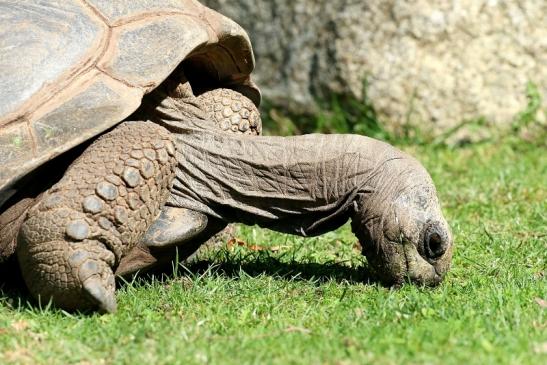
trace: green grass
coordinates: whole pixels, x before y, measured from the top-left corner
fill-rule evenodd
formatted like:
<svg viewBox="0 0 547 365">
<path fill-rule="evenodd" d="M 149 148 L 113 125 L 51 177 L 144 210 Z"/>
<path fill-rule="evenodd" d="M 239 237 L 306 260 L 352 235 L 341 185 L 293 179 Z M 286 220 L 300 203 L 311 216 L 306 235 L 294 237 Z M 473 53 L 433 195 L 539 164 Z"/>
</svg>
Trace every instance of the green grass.
<svg viewBox="0 0 547 365">
<path fill-rule="evenodd" d="M 115 315 L 72 315 L 49 308 L 40 308 L 26 301 L 23 294 L 7 290 L 0 292 L 0 364 L 270 364 L 424 364 L 539 364 L 547 362 L 547 316 L 541 300 L 547 300 L 547 154 L 545 146 L 506 140 L 457 148 L 417 146 L 405 148 L 423 161 L 435 181 L 457 244 L 452 270 L 440 288 L 429 289 L 406 285 L 398 290 L 391 290 L 365 281 L 362 269 L 366 265 L 355 248 L 355 240 L 347 226 L 318 238 L 306 239 L 278 234 L 252 227 L 237 227 L 236 236 L 245 244 L 203 251 L 198 261 L 169 278 L 140 280 L 122 286 L 118 292 L 119 310 Z"/>
</svg>

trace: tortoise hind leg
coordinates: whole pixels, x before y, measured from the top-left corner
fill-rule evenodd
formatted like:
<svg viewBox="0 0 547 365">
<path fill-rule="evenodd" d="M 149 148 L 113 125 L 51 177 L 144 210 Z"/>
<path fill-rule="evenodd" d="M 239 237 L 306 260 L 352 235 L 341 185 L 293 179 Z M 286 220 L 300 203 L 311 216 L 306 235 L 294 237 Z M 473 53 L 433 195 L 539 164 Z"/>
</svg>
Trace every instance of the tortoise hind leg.
<svg viewBox="0 0 547 365">
<path fill-rule="evenodd" d="M 32 295 L 43 300 L 52 300 L 54 304 L 68 310 L 90 310 L 98 309 L 104 312 L 112 312 L 117 308 L 114 295 L 115 283 L 113 271 L 125 253 L 135 246 L 150 224 L 155 220 L 168 197 L 176 165 L 174 145 L 169 132 L 155 123 L 130 122 L 122 124 L 93 143 L 68 169 L 62 179 L 43 195 L 34 207 L 30 209 L 19 233 L 17 254 L 24 279 Z"/>
</svg>

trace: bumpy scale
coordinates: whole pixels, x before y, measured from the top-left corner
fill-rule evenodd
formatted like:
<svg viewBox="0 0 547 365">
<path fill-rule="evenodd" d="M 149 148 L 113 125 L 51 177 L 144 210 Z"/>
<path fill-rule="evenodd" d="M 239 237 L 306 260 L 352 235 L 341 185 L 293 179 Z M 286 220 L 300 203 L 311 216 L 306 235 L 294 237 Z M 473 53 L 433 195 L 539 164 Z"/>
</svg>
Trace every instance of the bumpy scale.
<svg viewBox="0 0 547 365">
<path fill-rule="evenodd" d="M 211 120 L 215 122 L 224 131 L 229 131 L 251 135 L 261 135 L 262 130 L 262 126 L 259 113 L 256 107 L 250 99 L 239 93 L 229 89 L 216 89 L 205 93 L 197 97 L 197 101 L 204 109 L 208 114 Z"/>
<path fill-rule="evenodd" d="M 34 207 L 30 209 L 20 231 L 17 252 L 24 278 L 31 293 L 43 301 L 52 300 L 54 304 L 68 310 L 75 309 L 83 310 L 94 309 L 112 313 L 116 308 L 114 275 L 113 271 L 125 253 L 135 246 L 148 227 L 158 216 L 162 205 L 168 198 L 176 164 L 175 157 L 175 146 L 168 131 L 157 124 L 146 122 L 129 122 L 123 124 L 94 142 L 71 166 L 61 180 L 48 191 Z"/>
</svg>

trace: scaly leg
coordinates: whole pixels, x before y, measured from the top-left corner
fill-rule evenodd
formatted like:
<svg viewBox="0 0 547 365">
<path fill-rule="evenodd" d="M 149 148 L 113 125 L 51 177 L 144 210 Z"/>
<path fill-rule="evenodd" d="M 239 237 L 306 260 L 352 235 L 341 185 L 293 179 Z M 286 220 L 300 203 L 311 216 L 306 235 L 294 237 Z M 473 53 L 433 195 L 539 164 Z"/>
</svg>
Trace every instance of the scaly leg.
<svg viewBox="0 0 547 365">
<path fill-rule="evenodd" d="M 112 312 L 116 310 L 114 270 L 124 255 L 136 245 L 149 226 L 158 216 L 161 208 L 167 199 L 175 168 L 175 148 L 168 131 L 154 123 L 128 121 L 95 141 L 69 168 L 62 179 L 44 194 L 29 211 L 19 232 L 17 254 L 25 282 L 33 295 L 46 301 L 52 300 L 54 304 L 68 310 L 98 309 L 105 312 Z"/>
</svg>

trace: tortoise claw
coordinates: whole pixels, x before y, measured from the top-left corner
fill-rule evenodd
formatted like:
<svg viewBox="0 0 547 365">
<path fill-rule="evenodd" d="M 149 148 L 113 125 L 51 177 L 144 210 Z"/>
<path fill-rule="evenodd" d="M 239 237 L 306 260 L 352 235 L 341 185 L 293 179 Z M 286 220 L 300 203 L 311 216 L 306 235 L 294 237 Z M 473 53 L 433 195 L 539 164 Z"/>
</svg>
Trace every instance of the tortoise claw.
<svg viewBox="0 0 547 365">
<path fill-rule="evenodd" d="M 83 282 L 83 289 L 93 301 L 97 304 L 98 308 L 101 313 L 113 313 L 116 311 L 117 307 L 114 290 L 108 290 L 102 283 L 100 278 L 96 276 L 93 276 Z"/>
</svg>

